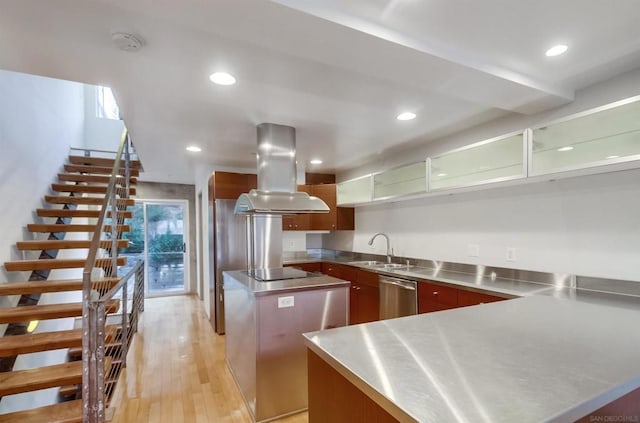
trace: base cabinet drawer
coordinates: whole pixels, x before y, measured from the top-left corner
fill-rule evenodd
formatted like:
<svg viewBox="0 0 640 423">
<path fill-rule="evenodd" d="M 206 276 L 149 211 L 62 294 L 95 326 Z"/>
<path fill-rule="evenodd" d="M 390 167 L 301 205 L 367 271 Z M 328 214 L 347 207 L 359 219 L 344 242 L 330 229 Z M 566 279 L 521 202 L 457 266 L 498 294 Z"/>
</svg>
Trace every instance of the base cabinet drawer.
<svg viewBox="0 0 640 423">
<path fill-rule="evenodd" d="M 458 307 L 458 290 L 454 288 L 433 284 L 426 282 L 418 282 L 418 313 L 424 313 L 445 310 Z"/>
</svg>

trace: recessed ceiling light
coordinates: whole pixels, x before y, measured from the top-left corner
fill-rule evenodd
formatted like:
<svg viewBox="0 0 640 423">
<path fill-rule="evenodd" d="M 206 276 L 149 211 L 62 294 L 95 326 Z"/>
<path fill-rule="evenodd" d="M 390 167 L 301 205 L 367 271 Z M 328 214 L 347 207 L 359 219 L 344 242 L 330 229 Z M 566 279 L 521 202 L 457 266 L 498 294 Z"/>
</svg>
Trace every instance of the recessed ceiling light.
<svg viewBox="0 0 640 423">
<path fill-rule="evenodd" d="M 621 157 L 618 155 L 613 155 L 605 157 L 608 159 L 613 159 Z"/>
<path fill-rule="evenodd" d="M 411 120 L 415 118 L 416 118 L 416 114 L 411 112 L 403 112 L 397 116 L 397 120 L 405 121 L 407 120 Z"/>
<path fill-rule="evenodd" d="M 322 160 L 318 159 L 312 159 L 311 161 L 310 159 L 310 164 L 317 165 L 322 164 L 323 162 Z"/>
<path fill-rule="evenodd" d="M 557 56 L 562 54 L 566 52 L 568 48 L 568 46 L 563 44 L 559 44 L 552 47 L 547 50 L 545 54 L 549 57 Z"/>
<path fill-rule="evenodd" d="M 192 145 L 193 146 L 190 146 L 186 147 L 186 150 L 192 152 L 200 152 L 203 150 L 200 147 Z"/>
<path fill-rule="evenodd" d="M 441 173 L 437 174 L 437 177 L 442 177 L 447 176 L 447 173 Z"/>
<path fill-rule="evenodd" d="M 558 147 L 557 151 L 562 152 L 570 151 L 574 149 L 574 147 L 572 146 L 567 146 L 559 148 Z"/>
<path fill-rule="evenodd" d="M 223 72 L 216 72 L 210 75 L 210 80 L 214 83 L 220 85 L 232 85 L 236 83 L 236 78 L 231 75 L 227 73 Z"/>
</svg>

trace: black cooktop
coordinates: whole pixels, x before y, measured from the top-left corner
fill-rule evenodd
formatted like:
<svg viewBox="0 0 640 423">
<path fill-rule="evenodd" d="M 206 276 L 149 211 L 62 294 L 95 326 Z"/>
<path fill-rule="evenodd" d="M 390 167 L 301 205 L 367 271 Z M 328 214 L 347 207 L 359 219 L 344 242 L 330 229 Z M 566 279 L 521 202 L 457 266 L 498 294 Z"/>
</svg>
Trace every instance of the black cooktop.
<svg viewBox="0 0 640 423">
<path fill-rule="evenodd" d="M 318 275 L 291 267 L 283 267 L 281 268 L 271 268 L 253 269 L 250 273 L 251 276 L 257 280 L 263 282 L 291 279 L 312 277 Z"/>
</svg>

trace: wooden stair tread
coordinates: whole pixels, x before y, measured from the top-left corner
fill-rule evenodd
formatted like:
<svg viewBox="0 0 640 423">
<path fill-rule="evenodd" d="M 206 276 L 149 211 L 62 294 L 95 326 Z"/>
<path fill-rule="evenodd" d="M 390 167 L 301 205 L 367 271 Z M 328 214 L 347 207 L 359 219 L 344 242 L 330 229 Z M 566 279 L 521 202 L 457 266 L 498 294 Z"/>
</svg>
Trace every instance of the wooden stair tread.
<svg viewBox="0 0 640 423">
<path fill-rule="evenodd" d="M 4 336 L 0 338 L 0 357 L 4 357 L 43 351 L 77 347 L 82 345 L 82 329 L 75 329 L 62 331 L 31 334 L 31 333 L 20 335 Z"/>
<path fill-rule="evenodd" d="M 85 197 L 63 196 L 59 196 L 45 195 L 45 201 L 54 204 L 72 204 L 95 205 L 102 205 L 105 197 Z M 135 204 L 135 200 L 130 198 L 128 199 L 122 199 L 118 198 L 120 199 L 116 199 L 116 204 L 120 206 L 132 206 Z"/>
<path fill-rule="evenodd" d="M 52 292 L 61 292 L 82 290 L 83 282 L 81 279 L 72 279 L 68 280 L 54 280 L 34 281 L 16 282 L 0 284 L 0 296 Z M 119 282 L 119 278 L 101 278 L 93 281 L 93 286 L 107 286 L 110 288 Z"/>
<path fill-rule="evenodd" d="M 96 229 L 97 225 L 77 224 L 28 224 L 26 229 L 30 232 L 47 233 L 70 232 L 89 232 L 93 233 Z M 120 232 L 130 232 L 130 225 L 117 225 L 117 230 Z M 111 232 L 111 225 L 106 225 L 102 228 L 104 232 Z"/>
<path fill-rule="evenodd" d="M 0 324 L 9 323 L 26 322 L 28 321 L 54 319 L 72 317 L 77 317 L 82 315 L 82 303 L 79 302 L 75 303 L 68 303 L 41 305 L 10 307 L 0 308 Z M 120 303 L 118 299 L 114 299 L 109 301 L 105 308 L 108 313 L 114 312 L 118 310 Z"/>
<path fill-rule="evenodd" d="M 62 192 L 86 193 L 101 194 L 106 194 L 108 186 L 96 185 L 84 185 L 62 184 L 57 184 L 55 183 L 51 185 L 53 191 Z M 120 195 L 124 195 L 126 192 L 126 187 L 118 187 L 116 191 Z M 134 187 L 130 187 L 129 192 L 130 195 L 136 195 L 136 190 Z"/>
<path fill-rule="evenodd" d="M 0 357 L 5 357 L 44 351 L 61 349 L 66 348 L 82 348 L 82 328 L 52 332 L 34 333 L 29 333 L 21 335 L 13 335 L 0 337 Z M 117 326 L 108 326 L 106 330 L 107 334 L 106 343 L 112 342 L 117 330 Z"/>
<path fill-rule="evenodd" d="M 33 240 L 16 242 L 17 250 L 49 250 L 72 249 L 88 249 L 91 245 L 92 240 L 51 240 Z M 112 240 L 100 240 L 100 248 L 104 248 L 107 249 L 112 247 Z M 125 239 L 118 239 L 117 244 L 118 248 L 127 248 L 129 245 L 129 241 Z"/>
<path fill-rule="evenodd" d="M 97 157 L 89 157 L 85 156 L 69 155 L 69 163 L 76 164 L 85 165 L 100 166 L 113 167 L 116 159 Z M 141 162 L 138 160 L 129 160 L 130 168 L 134 168 L 139 169 L 141 166 Z M 125 164 L 125 160 L 120 160 L 120 167 L 124 168 Z"/>
<path fill-rule="evenodd" d="M 44 270 L 57 269 L 80 268 L 84 268 L 87 259 L 36 259 L 34 260 L 24 260 L 5 262 L 4 266 L 7 271 L 23 271 Z M 96 267 L 111 267 L 111 258 L 102 258 L 96 260 Z M 127 262 L 126 257 L 117 257 L 117 265 L 120 266 L 126 265 Z"/>
<path fill-rule="evenodd" d="M 0 420 L 4 423 L 82 423 L 82 400 L 72 400 L 51 405 L 32 409 L 24 411 L 16 412 L 0 415 Z"/>
<path fill-rule="evenodd" d="M 76 361 L 66 363 L 42 367 L 26 370 L 0 373 L 0 396 L 3 396 L 62 386 L 82 383 L 82 361 Z M 105 357 L 105 369 L 109 369 L 111 364 L 111 357 Z"/>
<path fill-rule="evenodd" d="M 74 210 L 68 209 L 49 208 L 45 209 L 41 208 L 42 209 L 37 209 L 36 214 L 40 217 L 69 217 L 98 218 L 101 210 L 94 210 L 78 209 Z M 118 211 L 117 216 L 121 218 L 131 218 L 133 214 L 132 211 Z M 107 217 L 111 217 L 111 213 L 109 210 L 107 213 Z"/>
<path fill-rule="evenodd" d="M 112 172 L 112 167 L 108 166 L 77 165 L 75 164 L 64 164 L 64 172 L 77 172 L 91 174 L 97 174 L 110 175 Z M 130 169 L 130 177 L 139 177 L 139 169 Z M 125 169 L 119 169 L 119 175 L 125 175 Z"/>
<path fill-rule="evenodd" d="M 68 173 L 59 173 L 58 176 L 59 181 L 68 182 L 78 182 L 95 183 L 108 184 L 110 181 L 110 175 L 92 175 L 88 174 Z M 125 176 L 119 176 L 116 182 L 119 185 L 125 185 L 126 181 Z M 130 186 L 136 184 L 138 178 L 130 177 Z"/>
</svg>

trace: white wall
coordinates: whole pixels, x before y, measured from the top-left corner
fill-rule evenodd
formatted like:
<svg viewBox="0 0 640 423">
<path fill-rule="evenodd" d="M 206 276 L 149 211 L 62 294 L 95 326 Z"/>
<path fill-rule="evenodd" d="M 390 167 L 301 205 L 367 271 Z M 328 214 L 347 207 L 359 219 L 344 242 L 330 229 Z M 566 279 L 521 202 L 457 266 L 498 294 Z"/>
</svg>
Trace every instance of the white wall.
<svg viewBox="0 0 640 423">
<path fill-rule="evenodd" d="M 15 248 L 15 241 L 31 238 L 24 228 L 26 224 L 34 222 L 33 210 L 43 206 L 43 196 L 50 191 L 49 187 L 62 167 L 71 147 L 82 147 L 84 143 L 84 96 L 82 84 L 0 70 L 0 144 L 2 151 L 0 158 L 0 196 L 4 198 L 0 223 L 0 262 L 22 258 Z M 57 394 L 57 390 L 46 390 L 34 394 L 6 397 L 0 403 L 0 413 L 53 403 Z M 50 354 L 32 354 L 20 356 L 16 362 L 15 369 L 21 369 L 62 362 L 66 359 L 64 349 Z M 73 319 L 59 319 L 40 323 L 36 331 L 65 329 L 73 326 Z M 10 273 L 1 268 L 0 283 L 27 279 L 30 272 Z M 69 293 L 43 295 L 41 303 L 74 301 L 78 299 L 69 297 Z M 73 270 L 52 271 L 51 277 L 69 278 L 80 276 Z M 0 298 L 0 307 L 13 306 L 19 300 L 17 296 Z M 79 255 L 78 251 L 61 252 L 60 257 Z M 6 329 L 2 326 L 0 334 Z"/>
<path fill-rule="evenodd" d="M 50 186 L 68 156 L 70 146 L 84 146 L 84 108 L 82 84 L 0 70 L 0 144 L 2 151 L 0 158 L 0 197 L 4 198 L 0 223 L 0 262 L 21 258 L 15 248 L 15 242 L 24 239 L 26 223 L 34 223 L 33 210 L 43 206 L 43 196 L 50 192 Z M 25 274 L 10 274 L 2 268 L 0 282 L 23 279 Z"/>
<path fill-rule="evenodd" d="M 356 208 L 356 232 L 338 232 L 324 236 L 322 247 L 350 251 L 384 253 L 384 240 L 377 240 L 373 247 L 366 245 L 370 236 L 379 231 L 388 233 L 396 254 L 402 256 L 556 272 L 566 272 L 589 276 L 618 278 L 640 281 L 640 268 L 637 264 L 640 251 L 640 170 L 620 172 L 500 188 L 372 206 Z M 338 175 L 338 180 L 345 180 L 394 165 L 415 161 L 415 157 L 433 155 L 464 145 L 534 125 L 556 118 L 640 94 L 640 69 L 578 92 L 573 103 L 550 112 L 532 116 L 518 116 L 496 121 L 386 157 L 383 162 L 374 162 Z M 516 247 L 516 262 L 506 262 L 506 247 Z M 469 244 L 479 245 L 479 257 L 470 257 L 468 253 Z"/>
</svg>

